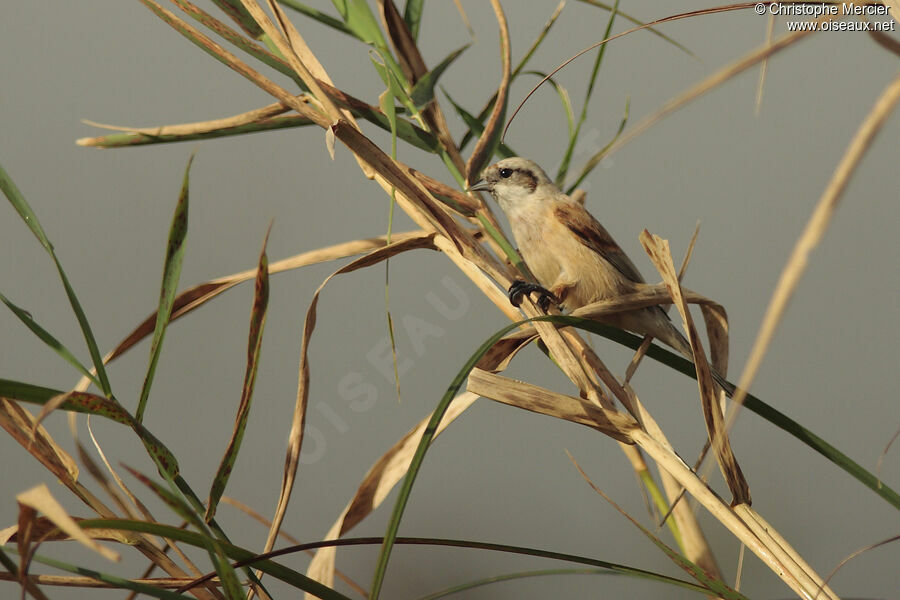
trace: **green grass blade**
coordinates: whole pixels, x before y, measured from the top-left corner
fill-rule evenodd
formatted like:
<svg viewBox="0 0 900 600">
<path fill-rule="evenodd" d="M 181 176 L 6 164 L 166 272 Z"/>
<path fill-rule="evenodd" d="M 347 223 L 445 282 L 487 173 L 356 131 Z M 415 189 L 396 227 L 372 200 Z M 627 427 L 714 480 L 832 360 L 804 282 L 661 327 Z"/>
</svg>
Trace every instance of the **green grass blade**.
<svg viewBox="0 0 900 600">
<path fill-rule="evenodd" d="M 687 47 L 661 32 L 655 28 L 651 27 L 645 29 L 649 32 L 655 35 L 674 46 L 693 58 L 698 57 Z M 608 4 L 603 3 L 596 0 L 578 0 L 582 2 L 611 12 L 613 7 Z M 629 14 L 619 11 L 619 16 L 638 26 L 645 26 L 646 23 L 637 19 Z"/>
<path fill-rule="evenodd" d="M 210 521 L 215 514 L 219 502 L 223 494 L 239 452 L 249 416 L 260 357 L 261 346 L 266 319 L 269 294 L 268 261 L 266 250 L 269 232 L 267 231 L 258 263 L 254 298 L 251 315 L 248 339 L 247 362 L 240 400 L 233 433 L 212 484 L 204 520 Z"/>
<path fill-rule="evenodd" d="M 410 84 L 391 52 L 386 40 L 380 28 L 379 23 L 366 0 L 331 0 L 347 26 L 359 40 L 372 46 L 375 51 L 380 55 L 386 66 L 397 80 L 405 92 L 404 96 L 409 94 Z M 403 99 L 401 95 L 395 92 L 396 97 Z M 416 113 L 415 109 L 409 112 Z"/>
<path fill-rule="evenodd" d="M 541 44 L 561 13 L 565 5 L 565 0 L 561 0 L 559 4 L 543 27 L 535 40 L 512 71 L 510 78 L 510 85 L 514 82 Z M 477 117 L 478 123 L 483 123 L 490 113 L 497 96 L 495 92 Z M 464 149 L 472 139 L 478 138 L 481 132 L 474 132 L 470 130 L 465 133 L 460 142 L 459 146 L 460 150 Z"/>
<path fill-rule="evenodd" d="M 13 303 L 4 295 L 0 292 L 0 300 L 40 339 L 74 367 L 83 375 L 87 377 L 99 388 L 100 383 L 93 374 L 89 372 L 85 366 L 58 340 L 35 321 L 29 312 L 19 307 Z"/>
<path fill-rule="evenodd" d="M 418 39 L 419 28 L 423 12 L 424 0 L 407 0 L 407 1 L 404 11 L 404 19 L 410 31 L 411 35 L 414 40 Z"/>
<path fill-rule="evenodd" d="M 178 200 L 170 229 L 166 253 L 155 329 L 151 345 L 149 365 L 143 383 L 135 418 L 142 422 L 166 330 L 171 317 L 172 309 L 183 264 L 184 246 L 188 228 L 189 198 L 189 174 L 194 157 L 193 153 L 189 159 L 185 170 L 181 192 Z"/>
<path fill-rule="evenodd" d="M 41 244 L 47 251 L 52 253 L 53 248 L 51 244 L 35 214 L 16 185 L 2 166 L 0 164 L 0 188 L 3 192 L 14 208 Z"/>
<path fill-rule="evenodd" d="M 317 21 L 342 33 L 355 37 L 354 32 L 341 21 L 314 8 L 308 6 L 296 0 L 277 0 L 278 3 Z"/>
<path fill-rule="evenodd" d="M 434 89 L 438 80 L 443 73 L 471 44 L 467 44 L 452 52 L 436 66 L 418 80 L 410 93 L 410 97 L 413 103 L 419 110 L 423 109 L 426 105 L 434 99 Z"/>
<path fill-rule="evenodd" d="M 107 397 L 112 395 L 111 386 L 95 339 L 87 319 L 49 240 L 37 217 L 18 188 L 0 164 L 0 188 L 23 220 L 41 244 L 50 255 L 55 265 L 66 292 L 67 297 L 81 329 L 100 383 L 100 387 Z"/>
<path fill-rule="evenodd" d="M 483 121 L 479 119 L 470 113 L 464 108 L 453 100 L 446 90 L 441 89 L 454 109 L 460 117 L 466 124 L 468 128 L 468 133 L 472 133 L 475 137 L 480 136 L 484 129 Z M 495 153 L 503 158 L 505 158 L 519 155 L 506 144 L 502 142 Z"/>
<path fill-rule="evenodd" d="M 294 570 L 267 559 L 253 560 L 258 554 L 226 542 L 219 542 L 224 553 L 233 560 L 248 564 L 252 561 L 254 567 L 275 578 L 285 582 L 301 590 L 309 592 L 325 600 L 349 600 L 348 597 Z M 157 523 L 122 519 L 93 519 L 78 522 L 83 529 L 105 528 L 139 532 L 175 540 L 201 549 L 209 539 L 196 532 Z"/>
<path fill-rule="evenodd" d="M 570 133 L 569 142 L 555 180 L 557 186 L 561 187 L 565 180 L 575 147 L 579 137 L 582 126 L 586 118 L 588 107 L 590 102 L 607 45 L 603 44 L 598 50 L 589 80 L 581 112 L 574 133 Z M 616 0 L 610 12 L 606 28 L 602 39 L 607 39 L 610 35 L 618 12 L 619 0 Z"/>
<path fill-rule="evenodd" d="M 627 98 L 623 117 L 615 134 L 611 140 L 602 148 L 588 159 L 582 169 L 575 181 L 566 189 L 566 194 L 571 194 L 577 187 L 594 169 L 606 156 L 609 150 L 621 135 L 628 121 L 630 112 L 630 98 Z"/>
<path fill-rule="evenodd" d="M 411 493 L 413 485 L 423 462 L 426 452 L 447 409 L 478 360 L 502 337 L 526 321 L 510 324 L 493 335 L 468 360 L 453 380 L 434 411 L 426 427 L 419 444 L 412 458 L 405 477 L 402 483 L 392 512 L 379 556 L 369 596 L 370 600 L 377 600 L 381 591 L 389 560 L 398 532 L 401 519 Z"/>
<path fill-rule="evenodd" d="M 28 558 L 34 562 L 52 567 L 73 574 L 88 577 L 115 586 L 120 589 L 126 589 L 152 597 L 164 600 L 193 600 L 193 596 L 189 596 L 181 594 L 148 584 L 138 582 L 102 572 L 71 564 L 38 554 L 34 554 Z M 4 546 L 6 550 L 18 554 L 18 550 L 12 547 Z"/>
<path fill-rule="evenodd" d="M 51 251 L 53 260 L 65 290 L 71 307 L 79 324 L 100 382 L 102 390 L 108 397 L 112 396 L 111 385 L 95 338 L 86 316 L 68 279 L 55 253 Z"/>
<path fill-rule="evenodd" d="M 345 24 L 352 34 L 364 43 L 373 45 L 380 49 L 387 49 L 387 44 L 377 21 L 366 0 L 331 0 L 343 19 Z"/>
<path fill-rule="evenodd" d="M 245 593 L 235 570 L 224 554 L 220 552 L 215 552 L 213 558 L 215 569 L 219 577 L 222 582 L 226 597 L 232 600 L 241 600 L 246 597 Z"/>
<path fill-rule="evenodd" d="M 460 584 L 418 598 L 417 600 L 438 600 L 458 593 L 501 582 L 538 577 L 569 575 L 608 575 L 612 576 L 620 574 L 603 569 L 577 569 L 565 568 L 527 571 L 502 574 Z"/>
</svg>

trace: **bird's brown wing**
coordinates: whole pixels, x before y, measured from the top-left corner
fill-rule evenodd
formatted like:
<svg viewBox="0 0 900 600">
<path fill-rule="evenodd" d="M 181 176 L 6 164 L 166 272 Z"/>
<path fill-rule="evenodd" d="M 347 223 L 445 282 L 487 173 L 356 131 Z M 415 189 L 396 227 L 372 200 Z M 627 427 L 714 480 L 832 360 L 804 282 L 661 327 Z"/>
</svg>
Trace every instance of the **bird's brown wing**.
<svg viewBox="0 0 900 600">
<path fill-rule="evenodd" d="M 595 252 L 612 265 L 628 279 L 638 283 L 646 283 L 636 267 L 603 226 L 584 208 L 580 205 L 575 203 L 560 203 L 556 207 L 554 212 L 559 221 L 576 235 L 582 243 Z"/>
</svg>

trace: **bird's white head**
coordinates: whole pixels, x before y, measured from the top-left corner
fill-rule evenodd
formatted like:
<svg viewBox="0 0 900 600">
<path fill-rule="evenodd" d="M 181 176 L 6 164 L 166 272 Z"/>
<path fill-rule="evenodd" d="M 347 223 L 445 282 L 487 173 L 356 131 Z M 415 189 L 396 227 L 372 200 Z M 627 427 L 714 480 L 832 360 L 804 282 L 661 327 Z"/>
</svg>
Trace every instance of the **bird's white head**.
<svg viewBox="0 0 900 600">
<path fill-rule="evenodd" d="M 477 191 L 488 191 L 506 213 L 523 203 L 537 201 L 544 195 L 535 193 L 541 188 L 548 185 L 553 187 L 555 192 L 555 187 L 544 171 L 533 161 L 519 157 L 510 157 L 502 160 L 488 167 L 484 170 L 482 179 L 471 186 L 468 190 Z"/>
</svg>

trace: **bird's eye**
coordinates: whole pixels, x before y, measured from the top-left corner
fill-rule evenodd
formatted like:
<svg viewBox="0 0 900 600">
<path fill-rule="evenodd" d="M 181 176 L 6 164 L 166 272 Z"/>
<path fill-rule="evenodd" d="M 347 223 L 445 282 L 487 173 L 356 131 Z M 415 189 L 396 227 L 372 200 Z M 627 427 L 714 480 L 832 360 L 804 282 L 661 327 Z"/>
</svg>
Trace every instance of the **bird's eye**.
<svg viewBox="0 0 900 600">
<path fill-rule="evenodd" d="M 508 168 L 500 168 L 499 173 L 501 178 L 508 178 L 512 175 L 513 171 L 512 169 Z"/>
</svg>

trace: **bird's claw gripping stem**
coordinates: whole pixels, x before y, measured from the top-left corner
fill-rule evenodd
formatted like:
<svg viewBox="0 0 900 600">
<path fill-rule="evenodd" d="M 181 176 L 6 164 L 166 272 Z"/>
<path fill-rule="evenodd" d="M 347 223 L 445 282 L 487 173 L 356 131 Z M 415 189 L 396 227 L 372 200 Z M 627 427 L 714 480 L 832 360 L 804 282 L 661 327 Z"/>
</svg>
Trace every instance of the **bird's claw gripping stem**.
<svg viewBox="0 0 900 600">
<path fill-rule="evenodd" d="M 535 292 L 539 293 L 538 304 L 542 310 L 546 312 L 550 305 L 551 301 L 555 304 L 559 304 L 559 301 L 554 294 L 543 287 L 537 284 L 520 280 L 516 280 L 511 285 L 508 291 L 508 296 L 510 301 L 513 306 L 518 307 L 521 303 L 523 296 Z"/>
</svg>

